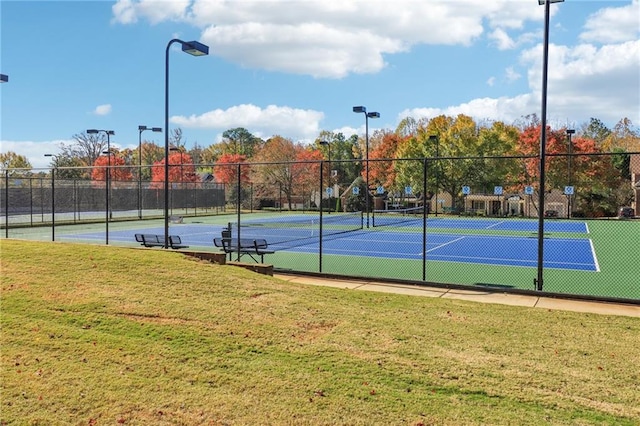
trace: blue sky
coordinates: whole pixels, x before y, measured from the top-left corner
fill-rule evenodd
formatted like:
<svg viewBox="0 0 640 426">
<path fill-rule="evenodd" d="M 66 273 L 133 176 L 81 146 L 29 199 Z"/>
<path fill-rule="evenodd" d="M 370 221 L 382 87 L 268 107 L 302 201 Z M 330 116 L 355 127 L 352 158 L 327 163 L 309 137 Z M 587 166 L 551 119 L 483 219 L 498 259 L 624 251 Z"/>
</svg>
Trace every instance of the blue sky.
<svg viewBox="0 0 640 426">
<path fill-rule="evenodd" d="M 1 36 L 0 72 L 9 75 L 9 82 L 0 86 L 1 106 L 0 152 L 12 151 L 26 156 L 34 167 L 47 167 L 50 159 L 42 155 L 58 152 L 60 142 L 71 143 L 73 135 L 91 128 L 114 130 L 113 146 L 137 147 L 139 125 L 164 127 L 165 48 L 170 39 L 198 40 L 210 46 L 210 56 L 195 57 L 182 53 L 176 43 L 170 53 L 170 128 L 181 127 L 187 146 L 215 144 L 227 128 L 244 127 L 264 139 L 277 134 L 302 142 L 313 141 L 321 130 L 339 131 L 347 135 L 364 133 L 364 117 L 351 111 L 356 104 L 381 113 L 381 119 L 370 121 L 370 132 L 378 128 L 394 129 L 403 117 L 428 118 L 441 114 L 467 114 L 478 120 L 501 120 L 511 124 L 526 114 L 540 114 L 541 72 L 544 8 L 535 0 L 287 0 L 232 0 L 0 1 Z M 568 0 L 551 6 L 548 113 L 549 125 L 578 127 L 594 116 L 611 126 L 625 116 L 640 125 L 640 5 L 638 0 L 604 1 Z M 144 138 L 163 145 L 163 134 L 144 132 Z"/>
</svg>

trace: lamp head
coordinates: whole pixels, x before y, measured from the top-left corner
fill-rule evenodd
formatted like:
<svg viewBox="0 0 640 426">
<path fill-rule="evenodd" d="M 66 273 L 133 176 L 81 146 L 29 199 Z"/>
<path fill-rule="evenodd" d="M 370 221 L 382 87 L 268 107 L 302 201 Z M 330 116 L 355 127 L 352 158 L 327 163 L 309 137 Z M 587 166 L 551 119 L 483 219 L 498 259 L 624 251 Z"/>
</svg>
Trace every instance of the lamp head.
<svg viewBox="0 0 640 426">
<path fill-rule="evenodd" d="M 433 141 L 438 139 L 438 136 L 436 135 L 430 135 L 429 138 L 429 140 Z"/>
<path fill-rule="evenodd" d="M 324 141 L 320 141 L 320 143 L 319 141 L 320 145 L 327 145 L 327 146 L 331 143 L 327 141 L 322 140 Z"/>
<path fill-rule="evenodd" d="M 153 127 L 151 128 L 152 132 L 162 132 L 162 128 L 158 127 Z"/>
<path fill-rule="evenodd" d="M 182 51 L 190 54 L 194 56 L 203 56 L 208 55 L 209 47 L 197 41 L 191 41 L 189 42 L 182 42 Z"/>
<path fill-rule="evenodd" d="M 139 131 L 143 131 L 148 130 L 148 127 L 145 125 L 139 125 L 138 128 Z"/>
<path fill-rule="evenodd" d="M 550 4 L 555 3 L 564 2 L 564 0 L 548 0 Z M 547 0 L 538 0 L 539 5 L 543 5 L 545 4 Z"/>
<path fill-rule="evenodd" d="M 353 112 L 358 113 L 366 113 L 366 107 L 362 106 L 354 106 L 353 108 Z"/>
<path fill-rule="evenodd" d="M 9 79 L 8 75 L 2 74 L 0 74 L 0 83 L 5 83 L 9 81 Z"/>
<path fill-rule="evenodd" d="M 367 117 L 370 118 L 380 118 L 380 113 L 378 112 L 369 112 L 368 114 L 367 112 Z"/>
<path fill-rule="evenodd" d="M 566 132 L 567 135 L 570 135 L 575 134 L 576 130 L 575 132 L 575 129 L 567 129 Z"/>
<path fill-rule="evenodd" d="M 88 134 L 97 134 L 101 132 L 103 132 L 108 135 L 113 135 L 116 133 L 112 130 L 105 130 L 93 129 L 89 129 L 85 132 Z"/>
</svg>

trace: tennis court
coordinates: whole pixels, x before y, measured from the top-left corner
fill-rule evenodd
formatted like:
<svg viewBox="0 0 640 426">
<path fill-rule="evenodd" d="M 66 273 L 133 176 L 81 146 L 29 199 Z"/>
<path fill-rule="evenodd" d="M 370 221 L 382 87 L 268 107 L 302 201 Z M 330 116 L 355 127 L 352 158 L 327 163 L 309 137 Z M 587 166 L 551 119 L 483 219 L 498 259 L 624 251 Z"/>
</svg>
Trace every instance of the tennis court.
<svg viewBox="0 0 640 426">
<path fill-rule="evenodd" d="M 422 233 L 415 230 L 422 226 L 422 220 L 415 217 L 394 222 L 390 220 L 387 226 L 363 227 L 362 215 L 324 215 L 321 225 L 318 215 L 302 215 L 251 217 L 241 222 L 240 232 L 241 238 L 265 238 L 270 247 L 280 253 L 298 253 L 319 254 L 320 234 L 322 234 L 322 256 L 360 256 L 375 258 L 434 261 L 507 266 L 537 267 L 537 222 L 529 220 L 504 219 L 429 218 L 427 224 L 428 230 L 424 242 Z M 583 237 L 589 232 L 585 222 L 571 222 L 545 222 L 545 234 L 570 234 L 571 237 L 556 236 L 545 238 L 544 267 L 563 270 L 600 271 L 592 240 Z M 193 248 L 200 247 L 212 250 L 212 239 L 219 236 L 225 225 L 214 224 L 182 223 L 171 225 L 170 233 L 179 235 L 183 243 Z M 112 242 L 131 243 L 135 233 L 147 233 L 164 234 L 164 227 L 153 227 L 111 231 L 109 237 Z M 94 240 L 99 241 L 104 238 L 104 231 L 66 235 L 63 239 Z M 237 224 L 232 224 L 233 237 L 237 235 Z M 515 231 L 521 235 L 499 235 Z M 479 233 L 483 231 L 494 233 L 490 236 Z"/>
</svg>

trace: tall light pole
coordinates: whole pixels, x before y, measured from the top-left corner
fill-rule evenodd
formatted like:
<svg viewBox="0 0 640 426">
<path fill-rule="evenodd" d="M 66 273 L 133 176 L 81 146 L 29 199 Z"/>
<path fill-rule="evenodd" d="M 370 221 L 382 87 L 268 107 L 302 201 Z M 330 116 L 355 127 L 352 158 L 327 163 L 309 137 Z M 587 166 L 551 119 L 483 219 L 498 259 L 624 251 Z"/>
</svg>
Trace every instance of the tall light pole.
<svg viewBox="0 0 640 426">
<path fill-rule="evenodd" d="M 540 178 L 538 208 L 538 260 L 537 258 L 538 266 L 537 278 L 535 281 L 535 286 L 538 291 L 542 291 L 543 285 L 544 239 L 544 214 L 545 192 L 546 145 L 547 98 L 548 62 L 549 30 L 550 4 L 562 2 L 565 0 L 538 0 L 539 5 L 545 5 L 544 26 L 542 85 L 541 126 L 540 159 L 540 170 L 539 174 Z"/>
<path fill-rule="evenodd" d="M 169 56 L 170 48 L 173 43 L 180 43 L 182 47 L 182 51 L 195 56 L 203 56 L 208 55 L 209 47 L 197 41 L 186 42 L 179 39 L 171 39 L 167 45 L 165 55 L 165 116 L 164 120 L 165 138 L 165 153 L 164 176 L 164 247 L 166 250 L 169 246 L 169 157 Z"/>
<path fill-rule="evenodd" d="M 105 133 L 107 137 L 107 146 L 108 162 L 108 166 L 105 179 L 106 183 L 106 223 L 106 243 L 108 246 L 109 238 L 109 230 L 110 210 L 109 204 L 110 194 L 110 183 L 111 161 L 110 136 L 115 134 L 114 130 L 93 129 L 89 129 L 85 132 L 88 134 L 94 134 Z"/>
<path fill-rule="evenodd" d="M 141 140 L 141 136 L 144 131 L 149 130 L 153 132 L 162 132 L 162 127 L 148 127 L 144 125 L 138 125 L 139 135 L 139 166 L 138 173 L 139 177 L 138 182 L 138 213 L 139 219 L 142 219 L 142 161 Z"/>
<path fill-rule="evenodd" d="M 320 145 L 323 145 L 327 147 L 328 151 L 329 176 L 329 185 L 332 189 L 333 190 L 332 186 L 331 165 L 331 143 L 328 141 L 323 141 L 325 140 L 321 141 L 320 140 Z M 331 196 L 329 196 L 329 201 L 328 199 L 329 205 L 328 214 L 330 214 L 331 210 Z"/>
<path fill-rule="evenodd" d="M 439 139 L 437 135 L 430 135 L 428 139 L 432 142 L 430 143 L 435 143 L 436 151 L 436 165 L 439 165 Z M 438 212 L 438 203 L 439 181 L 439 174 L 437 170 L 435 174 L 436 180 L 436 185 L 435 196 L 436 200 L 435 207 L 435 215 L 437 218 Z M 426 197 L 425 200 L 426 202 Z"/>
<path fill-rule="evenodd" d="M 572 186 L 572 155 L 573 151 L 572 142 L 572 135 L 576 133 L 575 129 L 567 129 L 566 131 L 568 142 L 567 140 L 568 146 L 568 186 Z M 567 218 L 571 218 L 572 214 L 572 194 L 568 194 L 568 207 Z"/>
<path fill-rule="evenodd" d="M 52 241 L 55 241 L 55 185 L 54 181 L 55 177 L 55 171 L 57 167 L 57 156 L 50 154 L 44 154 L 45 157 L 52 157 L 54 162 L 53 166 L 51 169 L 51 211 L 52 217 L 51 215 L 52 229 Z"/>
<path fill-rule="evenodd" d="M 353 106 L 353 112 L 358 113 L 363 113 L 365 116 L 365 148 L 366 154 L 365 169 L 366 191 L 366 225 L 368 229 L 369 227 L 370 192 L 369 183 L 369 149 L 368 126 L 368 118 L 380 118 L 380 112 L 367 112 L 366 107 L 364 106 Z"/>
</svg>

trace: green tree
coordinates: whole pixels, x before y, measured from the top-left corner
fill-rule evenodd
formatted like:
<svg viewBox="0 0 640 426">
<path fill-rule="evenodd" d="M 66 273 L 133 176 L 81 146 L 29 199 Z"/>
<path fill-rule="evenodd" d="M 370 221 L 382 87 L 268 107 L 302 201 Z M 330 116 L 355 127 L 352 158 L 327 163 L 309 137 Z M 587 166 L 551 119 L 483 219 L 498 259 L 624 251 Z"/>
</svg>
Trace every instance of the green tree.
<svg viewBox="0 0 640 426">
<path fill-rule="evenodd" d="M 324 157 L 328 159 L 328 147 L 320 145 L 320 141 L 324 141 L 329 142 L 330 146 L 332 163 L 331 168 L 336 171 L 335 181 L 342 186 L 349 186 L 358 176 L 363 168 L 361 162 L 357 160 L 362 158 L 358 145 L 358 136 L 353 134 L 350 138 L 346 138 L 343 133 L 336 133 L 328 131 L 321 131 L 315 142 L 315 146 L 321 150 L 325 155 Z"/>
<path fill-rule="evenodd" d="M 56 169 L 56 178 L 63 179 L 85 179 L 89 169 L 80 158 L 57 155 L 52 157 L 52 160 L 50 164 L 51 167 Z"/>
<path fill-rule="evenodd" d="M 78 159 L 83 166 L 92 166 L 101 155 L 107 148 L 107 138 L 103 132 L 96 134 L 88 134 L 85 132 L 73 135 L 73 142 L 69 144 L 65 143 L 60 143 L 60 153 L 57 158 L 61 159 L 66 158 L 65 162 L 78 164 L 74 159 Z M 88 179 L 91 175 L 91 169 L 89 167 L 83 170 L 82 176 Z"/>
<path fill-rule="evenodd" d="M 8 170 L 9 176 L 20 175 L 22 176 L 26 173 L 31 171 L 28 170 L 15 170 L 11 171 L 10 169 L 31 169 L 32 166 L 26 157 L 18 154 L 12 151 L 8 151 L 7 153 L 0 153 L 0 168 L 4 171 Z"/>
<path fill-rule="evenodd" d="M 582 126 L 582 128 L 577 132 L 585 138 L 595 140 L 596 145 L 601 146 L 607 140 L 611 133 L 611 131 L 601 120 L 591 117 L 589 123 Z"/>
<path fill-rule="evenodd" d="M 246 129 L 241 127 L 226 130 L 223 134 L 223 139 L 222 143 L 225 148 L 224 152 L 244 155 L 248 158 L 251 158 L 257 151 L 263 143 L 262 139 L 255 136 Z"/>
<path fill-rule="evenodd" d="M 309 192 L 319 190 L 320 162 L 322 155 L 320 151 L 314 148 L 308 148 L 299 143 L 295 143 L 289 139 L 279 136 L 274 136 L 268 140 L 254 157 L 254 163 L 263 163 L 252 166 L 252 180 L 257 187 L 255 192 L 259 197 L 274 198 L 281 193 L 286 197 L 289 210 L 293 208 L 293 197 L 303 195 L 306 187 Z"/>
</svg>

